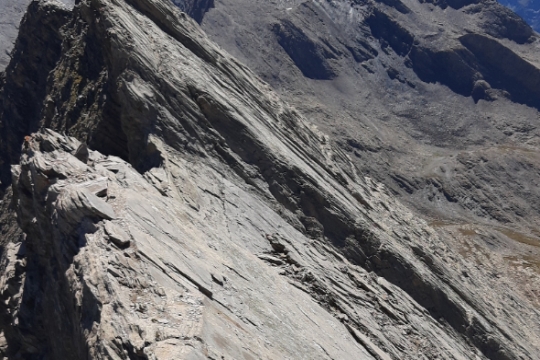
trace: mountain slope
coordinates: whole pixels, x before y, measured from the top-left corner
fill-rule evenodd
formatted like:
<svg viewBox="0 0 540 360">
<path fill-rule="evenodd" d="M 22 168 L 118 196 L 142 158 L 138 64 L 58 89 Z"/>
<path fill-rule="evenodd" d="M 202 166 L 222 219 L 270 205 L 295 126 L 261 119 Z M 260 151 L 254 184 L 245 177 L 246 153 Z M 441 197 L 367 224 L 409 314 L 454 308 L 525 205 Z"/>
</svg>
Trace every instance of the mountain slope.
<svg viewBox="0 0 540 360">
<path fill-rule="evenodd" d="M 538 78 L 540 66 L 538 35 L 515 14 L 493 1 L 434 2 L 402 1 L 296 1 L 272 3 L 264 1 L 225 0 L 216 3 L 203 19 L 202 26 L 214 41 L 245 63 L 334 140 L 364 173 L 383 183 L 415 212 L 435 225 L 436 230 L 459 238 L 466 248 L 479 248 L 497 261 L 534 302 L 538 295 L 528 282 L 540 274 L 539 176 L 540 172 L 539 141 Z M 473 262 L 478 252 L 467 253 Z"/>
<path fill-rule="evenodd" d="M 503 223 L 533 223 L 538 228 L 538 188 L 526 184 L 538 182 L 538 118 L 539 44 L 537 34 L 517 16 L 495 2 L 423 3 L 413 0 L 401 2 L 351 1 L 286 2 L 282 5 L 259 1 L 228 0 L 220 2 L 206 14 L 202 26 L 214 40 L 253 69 L 319 125 L 348 150 L 360 166 L 427 213 L 446 219 L 472 218 L 479 222 L 493 220 Z M 319 64 L 319 69 L 303 69 L 309 64 Z M 305 54 L 306 58 L 296 57 L 295 48 Z M 478 187 L 480 191 L 473 193 L 470 188 Z"/>
<path fill-rule="evenodd" d="M 51 2 L 33 2 L 26 17 L 0 92 L 2 136 L 0 145 L 5 205 L 16 211 L 21 236 L 5 209 L 2 220 L 2 351 L 7 357 L 67 359 L 102 358 L 138 359 L 263 358 L 467 359 L 476 357 L 496 359 L 533 358 L 538 351 L 539 314 L 531 300 L 515 288 L 512 279 L 493 275 L 497 264 L 480 266 L 461 255 L 459 239 L 436 231 L 397 201 L 387 188 L 358 171 L 347 155 L 253 73 L 209 40 L 196 23 L 168 2 L 159 0 L 82 0 L 70 13 Z M 47 70 L 45 78 L 35 82 L 31 92 L 25 84 L 35 78 L 35 69 Z M 28 52 L 24 39 L 38 33 L 41 39 Z M 333 76 L 332 67 L 320 61 L 325 76 Z M 286 44 L 289 30 L 276 29 Z M 4 175 L 12 164 L 11 179 Z"/>
</svg>

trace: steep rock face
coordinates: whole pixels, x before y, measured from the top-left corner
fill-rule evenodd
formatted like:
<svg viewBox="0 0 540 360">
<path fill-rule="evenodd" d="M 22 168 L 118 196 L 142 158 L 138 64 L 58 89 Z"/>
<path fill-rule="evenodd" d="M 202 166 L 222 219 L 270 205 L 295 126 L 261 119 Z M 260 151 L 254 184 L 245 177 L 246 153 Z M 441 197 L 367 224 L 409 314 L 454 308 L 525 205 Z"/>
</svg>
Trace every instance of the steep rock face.
<svg viewBox="0 0 540 360">
<path fill-rule="evenodd" d="M 20 164 L 13 167 L 13 202 L 24 237 L 15 239 L 16 233 L 3 234 L 2 277 L 2 350 L 7 357 L 171 359 L 188 358 L 359 358 L 396 359 L 485 357 L 495 359 L 532 358 L 538 351 L 539 315 L 528 295 L 513 289 L 511 278 L 492 276 L 496 264 L 479 267 L 460 256 L 458 239 L 436 232 L 398 203 L 382 185 L 358 173 L 348 157 L 246 68 L 209 41 L 195 23 L 167 2 L 156 0 L 81 0 L 58 33 L 62 35 L 61 53 L 48 77 L 38 125 L 55 129 L 79 139 L 44 130 L 22 139 Z M 53 4 L 39 2 L 27 17 L 43 15 Z M 19 129 L 6 125 L 6 136 L 17 138 Z M 20 76 L 8 70 L 5 84 Z M 9 124 L 4 114 L 1 124 Z"/>
<path fill-rule="evenodd" d="M 10 165 L 18 161 L 20 144 L 20 139 L 33 131 L 37 130 L 41 114 L 42 104 L 46 96 L 47 78 L 50 71 L 55 67 L 60 55 L 62 39 L 60 33 L 60 29 L 66 22 L 69 11 L 52 3 L 43 5 L 38 2 L 32 2 L 24 19 L 21 29 L 21 35 L 17 38 L 16 49 L 12 55 L 13 60 L 6 70 L 7 75 L 0 90 L 0 97 L 2 105 L 0 112 L 2 119 L 0 126 L 0 150 L 2 154 L 0 161 L 0 193 L 10 181 Z M 33 32 L 38 28 L 40 32 Z"/>
<path fill-rule="evenodd" d="M 3 71 L 9 63 L 12 55 L 11 54 L 19 28 L 19 24 L 21 21 L 31 0 L 0 0 L 0 71 Z M 69 8 L 73 7 L 74 3 L 74 0 L 57 0 L 57 4 L 62 4 Z"/>
<path fill-rule="evenodd" d="M 485 36 L 474 34 L 470 34 L 462 36 L 459 41 L 479 59 L 481 65 L 487 69 L 487 73 L 484 75 L 485 79 L 492 83 L 494 87 L 497 87 L 506 91 L 511 94 L 511 99 L 537 108 L 540 106 L 538 102 L 540 98 L 540 69 L 518 55 L 498 42 Z"/>
<path fill-rule="evenodd" d="M 0 71 L 4 70 L 10 62 L 12 49 L 19 29 L 19 25 L 28 7 L 32 0 L 0 0 Z M 172 0 L 173 3 L 200 23 L 206 12 L 213 7 L 213 0 Z M 69 10 L 74 6 L 75 0 L 56 0 L 57 4 L 65 5 Z"/>
</svg>

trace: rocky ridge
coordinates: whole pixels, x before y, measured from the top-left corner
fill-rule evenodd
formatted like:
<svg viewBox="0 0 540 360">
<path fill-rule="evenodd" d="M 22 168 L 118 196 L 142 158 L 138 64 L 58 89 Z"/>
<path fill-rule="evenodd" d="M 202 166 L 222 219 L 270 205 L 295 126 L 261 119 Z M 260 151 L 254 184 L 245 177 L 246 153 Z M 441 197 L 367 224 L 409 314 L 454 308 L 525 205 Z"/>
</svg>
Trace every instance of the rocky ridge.
<svg viewBox="0 0 540 360">
<path fill-rule="evenodd" d="M 460 255 L 459 238 L 439 233 L 397 201 L 385 186 L 359 172 L 350 157 L 243 65 L 212 43 L 192 19 L 164 0 L 82 0 L 70 12 L 50 1 L 33 1 L 24 22 L 0 95 L 3 105 L 1 138 L 3 199 L 2 204 L 1 350 L 6 357 L 67 359 L 292 358 L 458 359 L 479 358 L 504 359 L 533 358 L 538 351 L 539 313 L 530 298 L 515 289 L 510 277 L 501 277 L 487 259 L 481 266 Z M 48 74 L 30 87 L 24 86 L 37 69 L 47 66 Z M 25 50 L 25 36 L 38 33 L 43 40 L 30 51 Z M 285 44 L 293 29 L 275 28 Z M 17 226 L 8 207 L 17 213 Z M 10 178 L 3 174 L 13 164 Z M 44 51 L 48 43 L 60 44 Z"/>
</svg>

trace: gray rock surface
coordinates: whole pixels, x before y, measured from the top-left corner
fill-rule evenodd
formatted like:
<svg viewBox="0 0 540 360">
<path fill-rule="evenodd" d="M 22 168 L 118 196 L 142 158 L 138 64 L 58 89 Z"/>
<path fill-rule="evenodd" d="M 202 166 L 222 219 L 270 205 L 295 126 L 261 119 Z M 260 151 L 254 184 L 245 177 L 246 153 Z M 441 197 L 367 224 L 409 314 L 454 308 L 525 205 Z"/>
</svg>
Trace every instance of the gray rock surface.
<svg viewBox="0 0 540 360">
<path fill-rule="evenodd" d="M 511 268 L 505 254 L 485 249 L 489 243 L 496 250 L 505 239 L 503 232 L 448 222 L 428 223 L 397 200 L 391 189 L 359 169 L 348 154 L 252 72 L 208 39 L 196 23 L 167 1 L 156 0 L 81 0 L 70 13 L 47 1 L 33 3 L 21 27 L 20 40 L 36 34 L 47 41 L 36 41 L 30 53 L 19 40 L 0 91 L 2 135 L 0 145 L 3 170 L 11 167 L 11 177 L 2 174 L 0 289 L 0 350 L 5 357 L 32 359 L 403 359 L 534 359 L 539 352 L 538 276 L 517 257 Z M 324 58 L 333 46 L 314 42 L 314 34 L 293 23 L 268 30 L 283 37 L 285 46 L 296 43 L 289 38 L 301 32 L 323 68 L 339 76 L 336 58 Z M 27 91 L 25 85 L 44 61 L 49 71 Z M 356 50 L 356 56 L 374 59 L 379 50 Z M 29 107 L 20 94 L 28 94 L 34 107 Z M 58 49 L 46 48 L 49 42 L 60 44 Z M 32 52 L 49 54 L 37 59 Z"/>
</svg>

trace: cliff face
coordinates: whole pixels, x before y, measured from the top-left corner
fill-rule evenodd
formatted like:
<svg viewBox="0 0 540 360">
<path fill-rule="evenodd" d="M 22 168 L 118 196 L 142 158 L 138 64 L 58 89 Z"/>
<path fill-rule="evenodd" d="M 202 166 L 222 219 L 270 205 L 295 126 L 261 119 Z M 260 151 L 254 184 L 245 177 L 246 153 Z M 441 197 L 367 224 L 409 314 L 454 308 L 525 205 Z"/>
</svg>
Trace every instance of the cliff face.
<svg viewBox="0 0 540 360">
<path fill-rule="evenodd" d="M 31 0 L 0 0 L 0 72 L 5 70 L 11 59 L 11 52 L 14 46 L 14 42 L 17 37 L 20 22 Z M 65 5 L 68 9 L 74 6 L 74 0 L 58 0 L 57 3 Z"/>
<path fill-rule="evenodd" d="M 533 358 L 539 351 L 540 316 L 531 295 L 539 279 L 531 277 L 528 289 L 507 275 L 497 259 L 478 250 L 476 257 L 483 256 L 481 266 L 467 256 L 460 238 L 435 230 L 399 202 L 387 187 L 363 174 L 344 151 L 247 68 L 211 42 L 197 24 L 169 2 L 158 0 L 82 0 L 70 12 L 48 1 L 31 2 L 0 92 L 2 135 L 1 142 L 3 197 L 0 221 L 2 228 L 0 352 L 8 358 L 43 359 L 289 359 L 406 359 Z M 327 56 L 333 47 L 306 44 L 305 51 L 297 51 L 310 36 L 292 22 L 284 21 L 270 28 L 292 60 L 311 54 L 319 58 L 301 71 L 327 80 L 340 76 Z M 379 50 L 357 48 L 357 58 L 374 58 Z"/>
<path fill-rule="evenodd" d="M 13 60 L 5 71 L 9 74 L 3 81 L 3 85 L 1 89 L 2 105 L 0 112 L 2 119 L 0 126 L 0 150 L 2 154 L 0 161 L 0 192 L 9 184 L 11 179 L 10 168 L 11 164 L 17 163 L 20 155 L 20 149 L 21 139 L 39 127 L 43 101 L 46 97 L 48 73 L 56 66 L 60 56 L 62 41 L 60 29 L 67 21 L 70 11 L 53 3 L 40 4 L 39 2 L 32 2 L 24 19 L 20 35 L 17 40 L 16 47 L 12 54 Z"/>
</svg>

